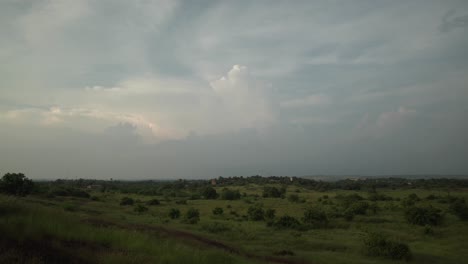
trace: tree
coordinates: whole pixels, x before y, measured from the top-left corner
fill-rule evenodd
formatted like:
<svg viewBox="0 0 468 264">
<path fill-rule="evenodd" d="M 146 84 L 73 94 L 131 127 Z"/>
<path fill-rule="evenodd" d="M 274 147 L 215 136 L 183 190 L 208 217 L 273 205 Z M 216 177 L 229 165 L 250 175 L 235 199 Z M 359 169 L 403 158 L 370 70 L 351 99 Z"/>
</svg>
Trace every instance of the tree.
<svg viewBox="0 0 468 264">
<path fill-rule="evenodd" d="M 132 205 L 134 204 L 134 200 L 131 198 L 127 197 L 123 197 L 121 200 L 120 205 L 124 205 L 122 206 L 128 205 Z"/>
<path fill-rule="evenodd" d="M 407 221 L 411 224 L 424 226 L 425 225 L 439 225 L 442 223 L 443 219 L 443 215 L 442 215 L 440 210 L 432 207 L 433 206 L 428 206 L 430 207 L 411 207 L 405 210 L 405 217 Z"/>
<path fill-rule="evenodd" d="M 260 206 L 252 206 L 248 208 L 248 216 L 250 220 L 255 221 L 260 221 L 264 220 L 264 211 L 262 207 Z"/>
<path fill-rule="evenodd" d="M 219 196 L 218 195 L 215 189 L 210 186 L 206 187 L 202 192 L 202 196 L 206 199 L 215 199 Z"/>
<path fill-rule="evenodd" d="M 172 208 L 170 209 L 168 214 L 171 219 L 176 219 L 180 217 L 180 210 L 176 208 Z"/>
<path fill-rule="evenodd" d="M 315 228 L 317 228 L 324 227 L 328 225 L 328 218 L 326 214 L 323 210 L 316 208 L 308 208 L 304 213 L 303 222 L 306 224 L 310 225 Z"/>
<path fill-rule="evenodd" d="M 191 224 L 196 224 L 200 219 L 200 215 L 199 210 L 194 208 L 190 208 L 186 213 L 185 218 L 186 221 Z"/>
<path fill-rule="evenodd" d="M 223 213 L 223 209 L 219 207 L 217 207 L 213 209 L 212 213 L 215 215 L 222 215 Z"/>
<path fill-rule="evenodd" d="M 227 188 L 224 188 L 221 193 L 221 199 L 224 200 L 237 200 L 241 198 L 241 194 L 240 194 L 239 190 L 231 190 Z"/>
<path fill-rule="evenodd" d="M 29 179 L 22 173 L 6 173 L 2 178 L 0 182 L 0 191 L 11 195 L 24 196 L 28 195 L 32 190 L 34 186 L 33 182 Z"/>
</svg>

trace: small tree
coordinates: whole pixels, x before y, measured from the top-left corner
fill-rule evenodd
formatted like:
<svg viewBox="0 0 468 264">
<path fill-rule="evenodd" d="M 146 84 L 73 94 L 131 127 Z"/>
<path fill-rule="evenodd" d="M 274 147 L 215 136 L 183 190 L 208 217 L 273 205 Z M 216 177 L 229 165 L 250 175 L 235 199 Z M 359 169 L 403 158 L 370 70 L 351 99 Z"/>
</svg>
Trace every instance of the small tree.
<svg viewBox="0 0 468 264">
<path fill-rule="evenodd" d="M 171 219 L 178 219 L 180 216 L 180 210 L 176 208 L 172 208 L 170 209 L 168 214 Z"/>
<path fill-rule="evenodd" d="M 140 204 L 139 204 L 135 206 L 134 211 L 138 213 L 142 213 L 148 211 L 148 208 Z"/>
<path fill-rule="evenodd" d="M 411 224 L 424 226 L 425 225 L 439 225 L 442 223 L 443 217 L 440 210 L 432 207 L 432 206 L 428 207 L 411 207 L 405 210 L 405 217 L 407 221 Z"/>
<path fill-rule="evenodd" d="M 200 219 L 200 215 L 199 210 L 198 210 L 194 208 L 190 208 L 186 213 L 185 218 L 186 221 L 191 224 L 197 224 Z"/>
<path fill-rule="evenodd" d="M 252 206 L 248 208 L 248 216 L 250 220 L 255 221 L 260 221 L 264 220 L 264 211 L 262 207 L 260 206 Z"/>
<path fill-rule="evenodd" d="M 213 187 L 209 186 L 205 188 L 202 192 L 202 196 L 206 199 L 214 199 L 218 198 L 218 195 L 216 191 Z"/>
<path fill-rule="evenodd" d="M 160 203 L 161 202 L 157 199 L 152 199 L 148 201 L 145 203 L 148 205 L 159 205 Z"/>
<path fill-rule="evenodd" d="M 134 204 L 134 200 L 131 198 L 127 197 L 123 197 L 121 200 L 120 205 L 124 206 L 128 205 L 132 205 Z"/>
<path fill-rule="evenodd" d="M 304 216 L 302 220 L 304 223 L 309 225 L 315 228 L 324 227 L 328 226 L 328 218 L 324 211 L 317 208 L 309 208 L 311 209 L 307 209 L 304 213 Z"/>
<path fill-rule="evenodd" d="M 26 177 L 23 173 L 6 173 L 2 178 L 0 182 L 0 191 L 11 195 L 24 196 L 28 195 L 32 190 L 34 186 L 32 181 Z"/>
<path fill-rule="evenodd" d="M 275 218 L 276 211 L 275 210 L 275 209 L 267 209 L 265 212 L 265 218 L 269 220 L 271 220 Z"/>
<path fill-rule="evenodd" d="M 223 209 L 219 207 L 215 207 L 217 208 L 214 208 L 212 212 L 213 212 L 214 215 L 222 215 L 223 213 Z"/>
<path fill-rule="evenodd" d="M 239 190 L 231 190 L 227 188 L 224 188 L 221 193 L 221 199 L 226 200 L 237 200 L 241 198 L 241 194 L 240 194 Z"/>
</svg>

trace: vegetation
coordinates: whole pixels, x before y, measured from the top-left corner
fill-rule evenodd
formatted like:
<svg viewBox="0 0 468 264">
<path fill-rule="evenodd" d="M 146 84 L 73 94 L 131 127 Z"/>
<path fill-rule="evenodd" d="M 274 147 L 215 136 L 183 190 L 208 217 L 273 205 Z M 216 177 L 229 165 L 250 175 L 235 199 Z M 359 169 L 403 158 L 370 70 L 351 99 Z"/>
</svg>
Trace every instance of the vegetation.
<svg viewBox="0 0 468 264">
<path fill-rule="evenodd" d="M 467 208 L 468 189 L 467 180 L 451 179 L 410 180 L 394 178 L 324 182 L 298 178 L 253 176 L 243 177 L 218 178 L 215 185 L 203 180 L 153 181 L 140 181 L 59 180 L 32 183 L 32 188 L 17 187 L 22 191 L 8 192 L 2 187 L 0 198 L 0 263 L 236 263 L 398 263 L 403 260 L 412 263 L 456 263 L 468 258 L 468 252 L 464 241 L 468 235 Z"/>
</svg>

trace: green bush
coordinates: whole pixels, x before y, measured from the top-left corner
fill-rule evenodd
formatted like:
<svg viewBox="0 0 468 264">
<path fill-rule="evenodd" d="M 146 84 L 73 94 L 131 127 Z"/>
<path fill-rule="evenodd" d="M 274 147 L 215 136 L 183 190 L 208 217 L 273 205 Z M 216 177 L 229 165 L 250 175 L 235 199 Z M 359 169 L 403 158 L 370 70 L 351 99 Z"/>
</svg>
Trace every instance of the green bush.
<svg viewBox="0 0 468 264">
<path fill-rule="evenodd" d="M 265 212 L 265 218 L 269 220 L 271 220 L 275 218 L 276 210 L 274 209 L 267 209 Z"/>
<path fill-rule="evenodd" d="M 201 195 L 206 199 L 214 199 L 218 198 L 218 195 L 216 191 L 213 187 L 209 186 L 202 191 Z"/>
<path fill-rule="evenodd" d="M 154 205 L 159 205 L 160 203 L 161 202 L 157 199 L 152 199 L 148 201 L 147 200 L 146 204 L 151 206 Z"/>
<path fill-rule="evenodd" d="M 227 188 L 224 188 L 221 193 L 221 199 L 224 200 L 237 200 L 241 198 L 241 194 L 240 194 L 239 190 L 231 190 Z"/>
<path fill-rule="evenodd" d="M 120 204 L 121 206 L 132 205 L 134 204 L 134 200 L 131 198 L 127 197 L 123 197 L 121 200 Z"/>
<path fill-rule="evenodd" d="M 453 213 L 460 218 L 459 219 L 464 221 L 468 220 L 468 207 L 464 199 L 460 198 L 451 202 L 450 206 L 449 207 L 452 213 Z"/>
<path fill-rule="evenodd" d="M 273 226 L 280 229 L 296 229 L 301 228 L 301 225 L 299 221 L 295 218 L 288 215 L 283 215 L 285 216 L 281 216 L 278 220 L 273 223 Z"/>
<path fill-rule="evenodd" d="M 296 194 L 290 194 L 288 197 L 288 199 L 290 202 L 297 203 L 299 202 L 299 196 Z"/>
<path fill-rule="evenodd" d="M 253 221 L 260 221 L 264 220 L 264 215 L 265 213 L 262 207 L 260 206 L 252 206 L 248 208 L 248 218 Z"/>
<path fill-rule="evenodd" d="M 213 222 L 211 223 L 202 225 L 202 229 L 211 233 L 220 233 L 224 232 L 232 230 L 230 229 L 232 228 L 228 225 L 220 222 Z"/>
<path fill-rule="evenodd" d="M 200 219 L 200 214 L 198 209 L 193 208 L 189 208 L 186 213 L 185 215 L 185 219 L 187 223 L 194 224 L 198 223 L 198 222 Z"/>
<path fill-rule="evenodd" d="M 138 213 L 142 213 L 148 211 L 148 208 L 140 204 L 139 204 L 134 207 L 134 211 Z"/>
<path fill-rule="evenodd" d="M 325 227 L 328 225 L 329 221 L 327 216 L 325 212 L 322 210 L 318 208 L 308 208 L 304 213 L 304 215 L 302 219 L 303 223 L 313 228 L 318 228 Z"/>
<path fill-rule="evenodd" d="M 442 223 L 443 217 L 440 210 L 432 207 L 432 206 L 428 207 L 410 207 L 405 210 L 404 214 L 407 221 L 411 224 L 424 226 L 425 225 L 439 225 Z"/>
<path fill-rule="evenodd" d="M 410 249 L 407 244 L 391 240 L 383 236 L 382 234 L 371 233 L 363 240 L 364 244 L 364 251 L 366 255 L 371 256 L 376 256 L 381 257 L 398 260 L 411 260 L 412 256 Z"/>
<path fill-rule="evenodd" d="M 224 211 L 223 210 L 222 208 L 218 207 L 217 207 L 213 209 L 212 213 L 215 215 L 222 215 Z"/>
<path fill-rule="evenodd" d="M 168 216 L 172 219 L 178 219 L 180 216 L 180 210 L 176 208 L 171 208 L 169 211 Z"/>
</svg>

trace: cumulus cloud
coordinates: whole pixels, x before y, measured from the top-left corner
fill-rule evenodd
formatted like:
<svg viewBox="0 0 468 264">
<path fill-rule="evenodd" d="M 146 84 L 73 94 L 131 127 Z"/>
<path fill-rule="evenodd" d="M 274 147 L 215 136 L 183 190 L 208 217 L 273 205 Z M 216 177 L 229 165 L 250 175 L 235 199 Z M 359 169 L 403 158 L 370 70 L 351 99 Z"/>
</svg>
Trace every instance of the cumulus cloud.
<svg viewBox="0 0 468 264">
<path fill-rule="evenodd" d="M 219 109 L 213 108 L 212 111 L 221 111 L 224 116 L 219 118 L 224 119 L 222 123 L 230 129 L 235 129 L 252 128 L 267 125 L 275 120 L 272 107 L 265 86 L 251 77 L 246 66 L 234 65 L 227 75 L 210 83 L 216 97 L 220 101 Z"/>
</svg>

